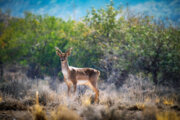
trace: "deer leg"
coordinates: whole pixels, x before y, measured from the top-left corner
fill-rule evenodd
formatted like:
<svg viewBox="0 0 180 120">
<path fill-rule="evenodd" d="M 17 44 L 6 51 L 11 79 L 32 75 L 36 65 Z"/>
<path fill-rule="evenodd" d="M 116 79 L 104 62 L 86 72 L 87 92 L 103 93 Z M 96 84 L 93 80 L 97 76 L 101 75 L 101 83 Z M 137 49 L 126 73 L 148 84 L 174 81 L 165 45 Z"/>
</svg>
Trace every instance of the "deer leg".
<svg viewBox="0 0 180 120">
<path fill-rule="evenodd" d="M 99 91 L 96 87 L 96 86 L 91 83 L 88 84 L 88 85 L 95 93 L 95 101 L 97 104 L 99 96 Z"/>
<path fill-rule="evenodd" d="M 96 74 L 90 78 L 90 83 L 89 81 L 91 89 L 95 92 L 95 103 L 97 103 L 99 98 L 99 91 L 97 87 L 97 81 L 100 74 L 98 71 L 98 74 Z"/>
<path fill-rule="evenodd" d="M 70 96 L 70 94 L 72 83 L 71 82 L 67 82 L 68 90 L 68 96 Z"/>
<path fill-rule="evenodd" d="M 67 92 L 68 96 L 70 96 L 70 92 L 72 84 L 72 82 L 70 82 L 66 79 L 64 77 L 64 80 L 68 88 Z"/>
<path fill-rule="evenodd" d="M 99 91 L 95 86 L 93 89 L 96 95 L 95 96 L 95 102 L 98 102 L 99 95 Z"/>
<path fill-rule="evenodd" d="M 70 92 L 71 86 L 69 85 L 67 85 L 68 89 L 67 93 L 68 95 L 69 96 L 70 96 Z"/>
<path fill-rule="evenodd" d="M 74 94 L 75 94 L 77 87 L 77 85 L 75 84 L 73 84 L 74 90 Z"/>
</svg>

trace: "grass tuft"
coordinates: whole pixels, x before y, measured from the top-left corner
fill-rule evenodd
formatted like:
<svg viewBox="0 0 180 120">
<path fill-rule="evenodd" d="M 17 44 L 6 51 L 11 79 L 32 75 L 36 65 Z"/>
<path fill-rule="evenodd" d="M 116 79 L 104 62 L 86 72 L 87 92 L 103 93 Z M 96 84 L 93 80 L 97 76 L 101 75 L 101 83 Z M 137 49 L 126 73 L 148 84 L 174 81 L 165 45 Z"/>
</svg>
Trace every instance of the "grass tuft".
<svg viewBox="0 0 180 120">
<path fill-rule="evenodd" d="M 40 104 L 35 104 L 37 105 L 34 105 L 32 111 L 34 120 L 47 120 L 47 118 L 42 106 L 38 105 Z"/>
<path fill-rule="evenodd" d="M 51 113 L 51 120 L 81 120 L 80 116 L 74 111 L 69 109 L 65 106 L 59 106 L 58 108 Z"/>
<path fill-rule="evenodd" d="M 164 97 L 163 104 L 172 106 L 173 104 L 174 106 L 174 102 L 173 99 L 165 99 Z"/>
<path fill-rule="evenodd" d="M 159 120 L 180 120 L 180 118 L 177 114 L 176 112 L 172 111 L 166 111 L 164 112 L 160 112 L 156 113 L 156 119 Z"/>
<path fill-rule="evenodd" d="M 46 114 L 43 109 L 43 107 L 39 105 L 39 98 L 38 91 L 36 91 L 36 104 L 33 106 L 32 111 L 34 120 L 47 120 Z"/>
</svg>

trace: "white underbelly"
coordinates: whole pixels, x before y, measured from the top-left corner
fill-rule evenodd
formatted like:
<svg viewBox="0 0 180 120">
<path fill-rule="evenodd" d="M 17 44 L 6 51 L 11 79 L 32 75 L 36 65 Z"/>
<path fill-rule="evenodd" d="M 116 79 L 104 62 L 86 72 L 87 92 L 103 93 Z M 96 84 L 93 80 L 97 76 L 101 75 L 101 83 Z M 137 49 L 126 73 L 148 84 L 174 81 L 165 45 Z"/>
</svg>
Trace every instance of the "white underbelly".
<svg viewBox="0 0 180 120">
<path fill-rule="evenodd" d="M 89 81 L 87 80 L 78 80 L 77 83 L 77 85 L 85 85 L 89 83 Z"/>
</svg>

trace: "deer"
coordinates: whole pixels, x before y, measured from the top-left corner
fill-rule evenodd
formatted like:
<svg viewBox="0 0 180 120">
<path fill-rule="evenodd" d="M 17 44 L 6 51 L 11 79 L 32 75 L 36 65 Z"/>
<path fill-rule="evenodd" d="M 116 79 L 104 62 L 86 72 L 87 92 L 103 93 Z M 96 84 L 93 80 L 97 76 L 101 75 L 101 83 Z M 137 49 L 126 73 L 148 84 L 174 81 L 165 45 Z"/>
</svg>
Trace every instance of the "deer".
<svg viewBox="0 0 180 120">
<path fill-rule="evenodd" d="M 94 91 L 95 95 L 95 97 L 94 101 L 97 102 L 99 98 L 99 92 L 97 84 L 100 75 L 100 71 L 97 70 L 92 68 L 80 68 L 69 66 L 68 61 L 68 57 L 70 56 L 72 49 L 73 48 L 69 48 L 64 54 L 58 47 L 55 47 L 56 51 L 56 54 L 60 57 L 61 65 L 61 70 L 64 77 L 64 81 L 66 84 L 68 89 L 67 92 L 68 96 L 70 96 L 71 85 L 72 86 L 73 84 L 74 92 L 73 90 L 74 94 L 75 94 L 77 87 L 77 85 L 85 85 L 87 86 Z"/>
</svg>

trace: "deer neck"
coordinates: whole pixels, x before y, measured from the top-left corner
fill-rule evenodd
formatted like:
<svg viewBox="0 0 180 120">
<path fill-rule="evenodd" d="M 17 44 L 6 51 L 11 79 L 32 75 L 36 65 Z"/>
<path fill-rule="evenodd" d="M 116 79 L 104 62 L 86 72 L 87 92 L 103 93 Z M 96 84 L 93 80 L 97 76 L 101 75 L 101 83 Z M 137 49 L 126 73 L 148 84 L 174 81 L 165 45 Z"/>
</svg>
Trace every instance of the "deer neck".
<svg viewBox="0 0 180 120">
<path fill-rule="evenodd" d="M 68 76 L 69 70 L 69 66 L 67 61 L 61 61 L 62 72 L 65 78 L 69 77 Z"/>
</svg>

